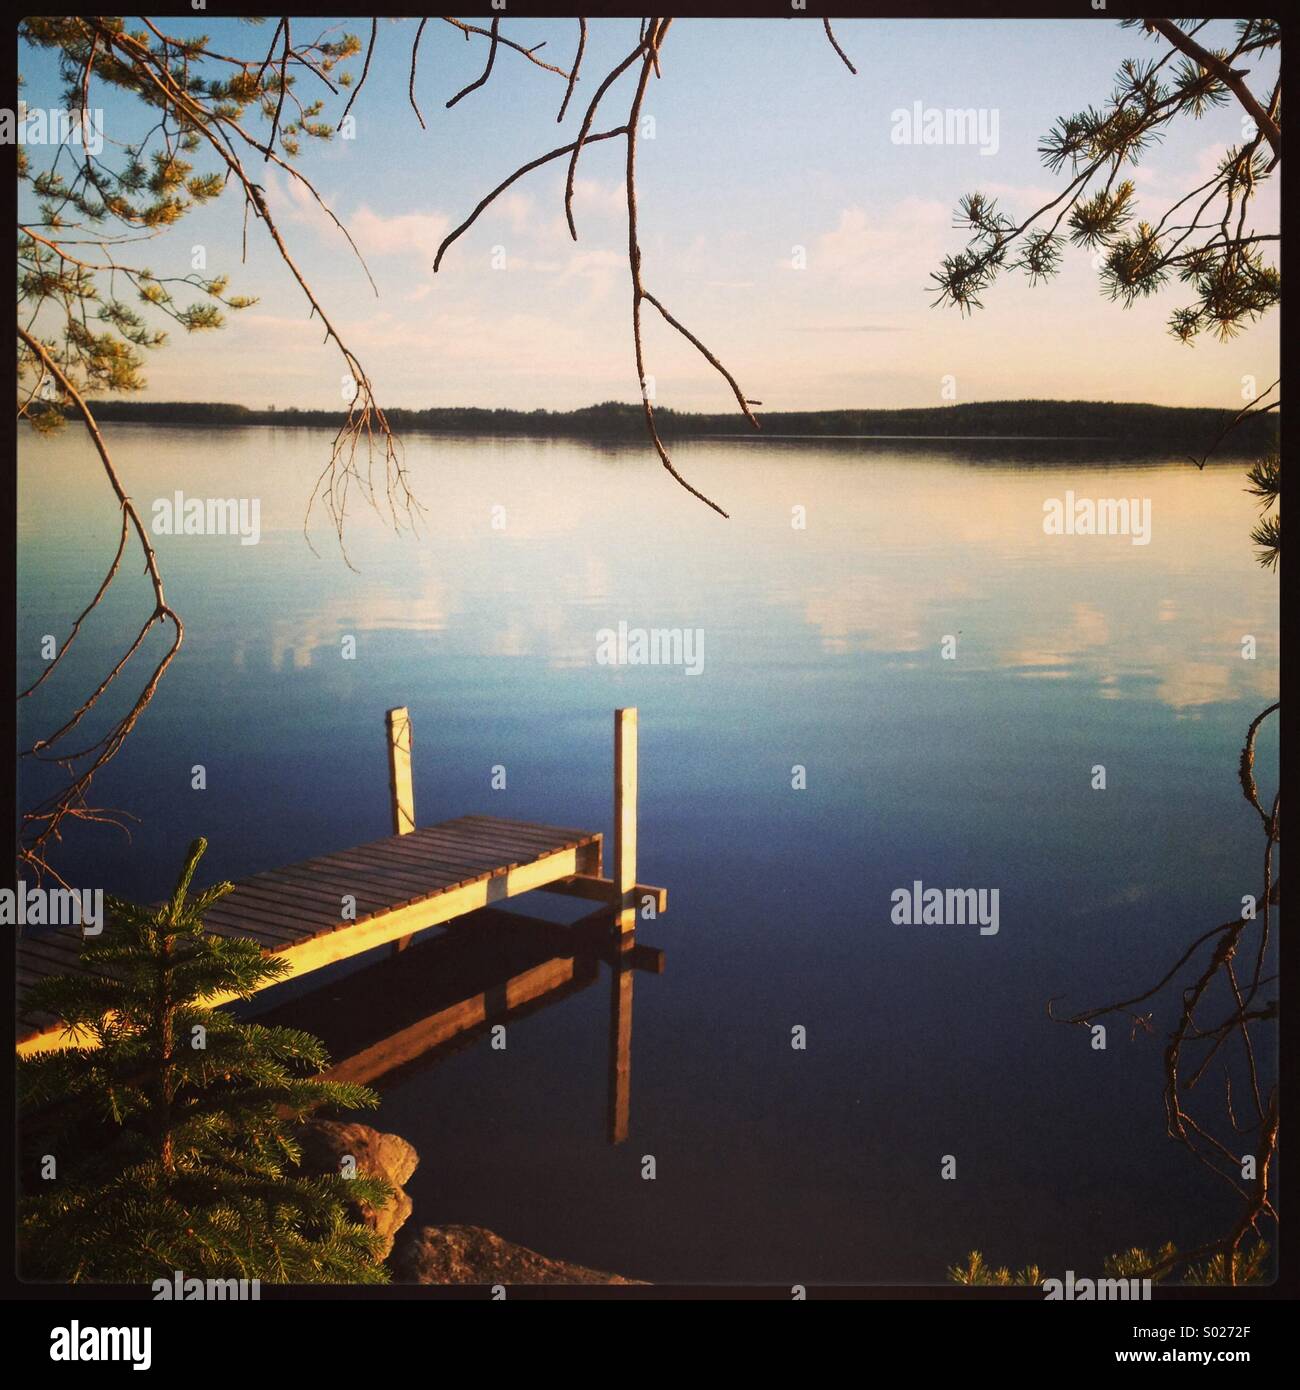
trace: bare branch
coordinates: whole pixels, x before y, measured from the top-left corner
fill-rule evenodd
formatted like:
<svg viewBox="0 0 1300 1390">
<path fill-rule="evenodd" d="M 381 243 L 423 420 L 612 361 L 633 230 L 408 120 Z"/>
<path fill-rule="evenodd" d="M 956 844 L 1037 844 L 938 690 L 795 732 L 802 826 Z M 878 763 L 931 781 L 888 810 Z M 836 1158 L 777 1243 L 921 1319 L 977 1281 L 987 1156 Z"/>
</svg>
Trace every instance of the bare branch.
<svg viewBox="0 0 1300 1390">
<path fill-rule="evenodd" d="M 363 65 L 362 75 L 350 95 L 339 122 L 340 129 L 347 117 L 368 76 L 370 64 L 377 38 L 377 27 L 378 21 L 376 17 L 371 23 L 371 33 Z"/>
<path fill-rule="evenodd" d="M 580 33 L 578 45 L 572 69 L 570 73 L 566 90 L 557 118 L 557 123 L 562 123 L 577 80 L 585 48 L 587 35 L 587 26 L 585 18 L 579 18 Z"/>
<path fill-rule="evenodd" d="M 762 427 L 749 409 L 750 405 L 762 405 L 761 401 L 746 398 L 737 382 L 730 372 L 708 348 L 673 316 L 654 295 L 643 289 L 642 297 L 656 308 L 667 322 L 692 343 L 705 358 L 724 378 L 731 388 L 742 411 L 757 430 Z"/>
<path fill-rule="evenodd" d="M 519 53 L 537 66 L 567 79 L 570 75 L 561 68 L 539 59 L 536 54 L 545 44 L 539 44 L 530 49 L 498 33 L 496 42 Z M 472 35 L 491 37 L 493 31 L 473 24 L 468 24 L 451 17 L 443 17 L 444 21 L 462 31 L 468 41 Z M 500 21 L 493 21 L 495 26 Z"/>
<path fill-rule="evenodd" d="M 548 162 L 571 152 L 577 148 L 577 141 L 550 151 L 521 166 L 485 196 L 465 219 L 445 237 L 438 250 L 433 267 L 434 272 L 439 270 L 445 252 L 477 219 L 486 208 L 502 193 L 525 174 Z M 624 125 L 589 137 L 585 143 L 591 144 L 624 135 L 628 132 Z"/>
<path fill-rule="evenodd" d="M 98 605 L 120 566 L 128 525 L 136 533 L 154 598 L 154 609 L 135 640 L 107 676 L 58 731 L 34 744 L 31 754 L 51 747 L 79 724 L 139 648 L 154 625 L 170 623 L 174 633 L 170 644 L 152 671 L 128 712 L 89 748 L 57 758 L 70 773 L 70 783 L 22 817 L 24 825 L 34 830 L 33 837 L 20 847 L 20 858 L 40 875 L 51 872 L 46 853 L 50 839 L 58 839 L 63 821 L 68 818 L 105 819 L 105 815 L 87 806 L 84 798 L 97 772 L 113 758 L 143 712 L 184 640 L 183 622 L 167 602 L 156 557 L 144 523 L 121 482 L 94 417 L 86 401 L 43 343 L 19 324 L 17 336 L 53 378 L 80 415 L 123 514 L 123 530 L 112 566 L 88 608 L 78 617 L 68 641 L 72 642 L 88 612 Z M 76 761 L 90 758 L 89 765 L 76 769 Z"/>
<path fill-rule="evenodd" d="M 290 30 L 290 19 L 286 16 L 281 20 L 284 36 L 283 49 L 279 73 L 279 91 L 277 103 L 267 143 L 267 151 L 264 157 L 268 162 L 278 133 L 285 99 L 288 90 L 287 73 L 287 66 L 291 49 Z"/>
<path fill-rule="evenodd" d="M 572 210 L 575 187 L 577 163 L 601 100 L 610 87 L 624 71 L 628 70 L 644 52 L 644 41 L 638 43 L 637 47 L 603 79 L 587 109 L 576 140 L 572 148 L 572 153 L 566 177 L 564 205 L 567 223 L 572 239 L 577 241 L 577 233 Z"/>
<path fill-rule="evenodd" d="M 726 519 L 728 513 L 708 496 L 688 482 L 676 468 L 658 432 L 646 380 L 641 325 L 641 304 L 647 297 L 642 281 L 641 268 L 642 253 L 639 245 L 635 169 L 638 124 L 648 80 L 655 67 L 659 48 L 672 21 L 651 19 L 647 27 L 640 76 L 627 121 L 626 195 L 627 199 L 629 264 L 633 291 L 632 312 L 635 358 L 644 414 L 649 435 L 663 466 L 682 487 Z M 733 386 L 747 416 L 752 419 L 740 390 L 733 382 Z M 720 367 L 699 341 L 686 334 L 696 346 Z M 660 313 L 666 313 L 659 304 Z"/>
<path fill-rule="evenodd" d="M 419 23 L 412 48 L 409 83 L 408 88 L 409 101 L 420 123 L 422 129 L 427 128 L 415 97 L 415 86 L 418 52 L 421 36 L 429 19 L 423 17 Z"/>
<path fill-rule="evenodd" d="M 829 18 L 824 18 L 823 22 L 826 35 L 831 45 L 851 73 L 856 76 L 857 70 L 837 41 L 832 28 Z"/>
<path fill-rule="evenodd" d="M 500 17 L 494 17 L 491 23 L 489 51 L 484 69 L 480 77 L 466 86 L 446 102 L 447 109 L 452 108 L 463 98 L 482 86 L 488 81 L 494 65 L 499 39 Z"/>
<path fill-rule="evenodd" d="M 1191 459 L 1198 469 L 1203 470 L 1209 458 L 1229 434 L 1246 419 L 1258 414 L 1266 414 L 1279 409 L 1281 404 L 1280 400 L 1268 402 L 1267 398 L 1281 385 L 1278 378 L 1253 401 L 1239 411 L 1228 424 L 1224 426 L 1206 451 L 1199 459 Z"/>
</svg>

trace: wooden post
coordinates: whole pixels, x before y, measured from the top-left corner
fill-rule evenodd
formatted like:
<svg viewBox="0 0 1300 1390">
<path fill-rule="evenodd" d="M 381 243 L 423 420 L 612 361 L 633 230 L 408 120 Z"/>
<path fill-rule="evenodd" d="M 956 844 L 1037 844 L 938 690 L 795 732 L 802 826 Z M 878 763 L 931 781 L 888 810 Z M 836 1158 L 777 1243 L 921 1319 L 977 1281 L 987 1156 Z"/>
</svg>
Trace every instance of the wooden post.
<svg viewBox="0 0 1300 1390">
<path fill-rule="evenodd" d="M 387 711 L 388 749 L 393 833 L 399 835 L 409 833 L 415 829 L 411 764 L 411 728 L 409 712 L 405 706 Z"/>
<path fill-rule="evenodd" d="M 411 764 L 411 726 L 408 707 L 390 709 L 386 716 L 393 834 L 406 835 L 415 829 Z M 405 950 L 412 938 L 408 935 L 392 942 L 391 953 L 394 957 Z"/>
<path fill-rule="evenodd" d="M 633 895 L 637 874 L 637 737 L 638 719 L 636 707 L 615 710 L 614 783 L 614 875 L 618 934 L 626 935 L 635 931 L 636 912 Z"/>
<path fill-rule="evenodd" d="M 607 1108 L 607 1137 L 610 1144 L 620 1144 L 628 1139 L 630 1118 L 631 1037 L 634 982 L 634 968 L 628 954 L 612 963 L 611 1004 L 609 1027 Z"/>
</svg>

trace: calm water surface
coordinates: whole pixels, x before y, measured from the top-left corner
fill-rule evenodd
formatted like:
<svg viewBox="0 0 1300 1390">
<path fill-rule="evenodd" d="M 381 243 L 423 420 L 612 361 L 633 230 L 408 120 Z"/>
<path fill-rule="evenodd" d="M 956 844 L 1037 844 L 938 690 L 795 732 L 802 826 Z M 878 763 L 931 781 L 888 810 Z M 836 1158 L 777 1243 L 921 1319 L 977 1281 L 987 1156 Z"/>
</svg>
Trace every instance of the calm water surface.
<svg viewBox="0 0 1300 1390">
<path fill-rule="evenodd" d="M 72 879 L 144 898 L 163 893 L 193 835 L 210 838 L 203 881 L 248 874 L 388 834 L 384 709 L 411 707 L 418 821 L 481 813 L 609 830 L 612 708 L 640 707 L 640 878 L 670 888 L 670 912 L 638 937 L 667 951 L 664 975 L 636 977 L 629 1141 L 606 1144 L 607 976 L 512 1025 L 505 1052 L 479 1037 L 437 1063 L 390 1077 L 376 1122 L 416 1144 L 416 1221 L 479 1223 L 548 1254 L 656 1281 L 933 1282 L 973 1247 L 999 1262 L 1082 1269 L 1133 1243 L 1194 1245 L 1224 1223 L 1222 1195 L 1163 1130 L 1159 1042 L 1113 1025 L 1107 1050 L 1045 1016 L 1050 996 L 1081 1009 L 1152 985 L 1194 936 L 1235 914 L 1256 883 L 1263 843 L 1234 776 L 1246 725 L 1277 694 L 1277 579 L 1254 565 L 1241 462 L 1197 472 L 1176 456 L 1118 462 L 1100 445 L 874 443 L 696 442 L 675 451 L 684 473 L 733 513 L 725 522 L 678 490 L 640 446 L 410 437 L 406 457 L 426 513 L 419 537 L 396 537 L 369 513 L 355 513 L 348 569 L 320 525 L 315 557 L 302 538 L 303 506 L 329 446 L 324 432 L 117 427 L 108 436 L 126 485 L 145 511 L 170 494 L 260 497 L 262 539 L 159 537 L 169 599 L 187 623 L 184 650 L 124 752 L 97 784 L 97 801 L 141 817 L 129 840 L 103 828 L 68 839 Z M 20 677 L 35 677 L 42 634 L 62 634 L 99 582 L 117 541 L 111 498 L 87 444 L 73 430 L 20 448 Z M 23 712 L 29 742 L 107 663 L 125 625 L 149 611 L 134 557 L 46 699 Z M 890 924 L 890 893 L 914 882 L 1000 889 L 1000 930 Z M 1079 497 L 1150 497 L 1153 540 L 1044 536 L 1043 502 L 1070 489 Z M 703 671 L 598 664 L 595 634 L 619 624 L 703 630 Z M 320 992 L 320 1032 L 339 1049 L 350 994 Z M 1272 795 L 1277 743 L 1269 730 L 1260 746 L 1261 785 Z M 539 898 L 538 912 L 567 921 L 577 905 Z M 957 1180 L 939 1180 L 943 1155 L 956 1156 Z M 1091 789 L 1093 765 L 1106 765 L 1107 790 Z M 205 765 L 207 790 L 191 790 L 193 765 Z"/>
</svg>

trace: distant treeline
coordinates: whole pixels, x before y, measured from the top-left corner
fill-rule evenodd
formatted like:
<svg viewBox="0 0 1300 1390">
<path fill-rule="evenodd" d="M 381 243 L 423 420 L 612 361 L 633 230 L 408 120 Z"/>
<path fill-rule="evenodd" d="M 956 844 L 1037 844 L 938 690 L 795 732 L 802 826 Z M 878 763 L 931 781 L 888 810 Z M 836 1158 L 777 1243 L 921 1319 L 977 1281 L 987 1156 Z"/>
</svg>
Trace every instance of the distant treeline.
<svg viewBox="0 0 1300 1390">
<path fill-rule="evenodd" d="M 762 435 L 819 438 L 836 436 L 905 435 L 933 436 L 1094 437 L 1122 443 L 1182 444 L 1204 452 L 1236 413 L 1230 410 L 1084 401 L 1022 400 L 959 404 L 941 407 L 761 413 Z M 645 425 L 640 405 L 610 402 L 571 411 L 489 409 L 469 407 L 394 408 L 385 412 L 397 432 L 435 432 L 469 436 L 516 435 L 615 439 L 644 437 Z M 215 402 L 156 402 L 118 398 L 92 402 L 100 420 L 208 426 L 245 426 L 338 427 L 341 411 L 258 408 Z M 664 437 L 756 435 L 752 427 L 737 413 L 697 414 L 657 408 L 656 420 Z M 1232 450 L 1268 448 L 1276 437 L 1277 413 L 1249 417 L 1230 434 Z"/>
</svg>

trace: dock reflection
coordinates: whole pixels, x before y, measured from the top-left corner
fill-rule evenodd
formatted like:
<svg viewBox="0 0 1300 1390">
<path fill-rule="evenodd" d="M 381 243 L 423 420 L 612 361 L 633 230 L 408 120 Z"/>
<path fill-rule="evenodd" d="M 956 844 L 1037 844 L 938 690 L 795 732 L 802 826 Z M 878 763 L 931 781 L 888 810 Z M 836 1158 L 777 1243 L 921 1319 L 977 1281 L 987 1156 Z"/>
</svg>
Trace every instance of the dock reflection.
<svg viewBox="0 0 1300 1390">
<path fill-rule="evenodd" d="M 387 1089 L 480 1040 L 498 1025 L 511 1023 L 559 1003 L 598 982 L 603 963 L 609 970 L 607 1140 L 614 1145 L 628 1138 L 631 1107 L 631 1049 L 635 974 L 663 972 L 664 951 L 637 943 L 630 933 L 617 934 L 614 913 L 603 907 L 568 926 L 496 908 L 483 909 L 354 973 L 258 1013 L 259 1023 L 305 1029 L 326 1041 L 333 1061 L 328 1078 Z"/>
</svg>

